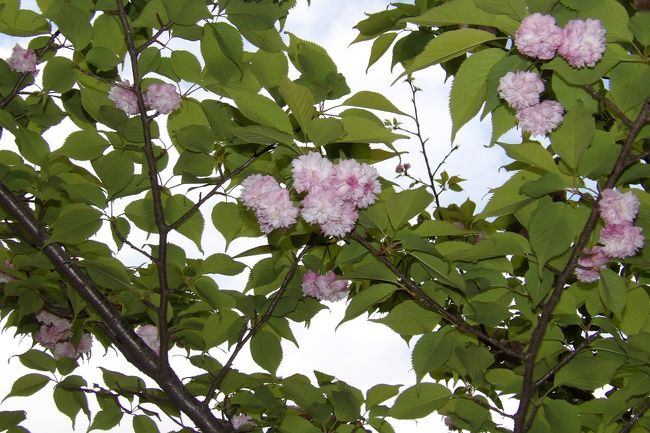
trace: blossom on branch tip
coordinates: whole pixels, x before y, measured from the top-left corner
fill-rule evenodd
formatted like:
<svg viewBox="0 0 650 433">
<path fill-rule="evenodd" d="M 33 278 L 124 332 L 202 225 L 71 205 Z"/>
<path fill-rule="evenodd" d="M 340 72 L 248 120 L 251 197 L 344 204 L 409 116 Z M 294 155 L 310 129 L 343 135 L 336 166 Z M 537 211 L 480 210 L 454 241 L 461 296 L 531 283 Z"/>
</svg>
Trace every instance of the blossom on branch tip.
<svg viewBox="0 0 650 433">
<path fill-rule="evenodd" d="M 31 49 L 27 48 L 27 49 L 22 48 L 18 43 L 13 48 L 11 57 L 8 61 L 9 66 L 13 71 L 21 73 L 29 73 L 36 74 L 38 71 L 36 67 L 37 59 L 36 53 Z"/>
<path fill-rule="evenodd" d="M 558 49 L 558 53 L 571 65 L 576 68 L 581 68 L 585 66 L 592 67 L 601 59 L 606 47 L 605 42 L 605 37 L 606 31 L 599 20 L 595 19 L 588 19 L 584 20 L 576 19 L 568 22 L 563 30 L 563 39 L 562 43 Z"/>
<path fill-rule="evenodd" d="M 520 52 L 531 57 L 546 60 L 552 59 L 555 55 L 563 40 L 563 32 L 561 28 L 557 26 L 554 16 L 535 13 L 524 18 L 521 23 L 515 34 L 515 45 Z"/>
<path fill-rule="evenodd" d="M 131 116 L 132 115 L 139 113 L 138 102 L 137 97 L 134 91 L 130 86 L 130 82 L 127 80 L 123 80 L 120 86 L 113 86 L 110 90 L 108 96 L 109 99 L 114 102 L 115 106 Z"/>
<path fill-rule="evenodd" d="M 499 96 L 507 102 L 513 109 L 518 110 L 535 105 L 539 103 L 539 95 L 544 89 L 544 84 L 538 73 L 530 72 L 520 71 L 518 72 L 508 72 L 500 79 L 498 88 Z"/>
<path fill-rule="evenodd" d="M 148 324 L 147 325 L 143 325 L 137 328 L 136 333 L 144 342 L 149 348 L 157 354 L 159 354 L 160 348 L 160 343 L 158 330 L 157 326 Z"/>
<path fill-rule="evenodd" d="M 609 256 L 604 253 L 602 246 L 596 246 L 590 249 L 584 249 L 583 254 L 578 260 L 578 266 L 575 270 L 578 280 L 584 282 L 592 282 L 598 280 L 600 277 L 600 271 L 609 260 Z"/>
<path fill-rule="evenodd" d="M 538 104 L 523 109 L 517 112 L 516 117 L 519 122 L 519 126 L 524 130 L 534 135 L 546 135 L 559 126 L 563 119 L 564 108 L 558 101 L 545 100 Z"/>
<path fill-rule="evenodd" d="M 171 84 L 163 83 L 156 83 L 150 85 L 144 95 L 145 106 L 162 114 L 167 114 L 179 108 L 181 103 L 181 98 L 175 86 Z"/>
<path fill-rule="evenodd" d="M 348 287 L 348 281 L 339 279 L 335 272 L 329 271 L 322 276 L 311 270 L 308 270 L 303 277 L 302 289 L 305 296 L 310 296 L 322 300 L 330 301 L 334 302 L 342 299 L 346 296 Z"/>
<path fill-rule="evenodd" d="M 630 256 L 635 255 L 639 249 L 643 247 L 645 238 L 641 233 L 642 228 L 634 226 L 630 223 L 623 223 L 621 224 L 609 224 L 604 227 L 600 234 L 600 242 L 603 246 L 603 252 L 610 257 L 623 258 Z"/>
<path fill-rule="evenodd" d="M 638 213 L 640 204 L 639 200 L 633 192 L 622 193 L 612 189 L 606 189 L 601 192 L 601 197 L 599 201 L 599 210 L 601 218 L 608 224 L 613 224 L 632 223 Z"/>
</svg>

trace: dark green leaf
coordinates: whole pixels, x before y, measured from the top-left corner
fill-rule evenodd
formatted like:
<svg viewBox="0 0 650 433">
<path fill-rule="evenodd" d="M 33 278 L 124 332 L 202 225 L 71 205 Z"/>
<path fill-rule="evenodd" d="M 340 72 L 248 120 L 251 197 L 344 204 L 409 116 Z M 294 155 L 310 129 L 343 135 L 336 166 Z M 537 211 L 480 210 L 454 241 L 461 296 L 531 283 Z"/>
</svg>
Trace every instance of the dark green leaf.
<svg viewBox="0 0 650 433">
<path fill-rule="evenodd" d="M 251 355 L 254 361 L 261 367 L 273 374 L 276 372 L 282 359 L 282 349 L 279 338 L 273 333 L 263 330 L 258 332 L 252 337 L 250 345 Z"/>
<path fill-rule="evenodd" d="M 399 419 L 416 419 L 424 417 L 428 415 L 445 404 L 451 396 L 450 390 L 445 386 L 435 383 L 423 383 L 408 388 L 400 394 L 390 411 L 390 416 Z"/>
<path fill-rule="evenodd" d="M 33 373 L 29 373 L 17 379 L 14 383 L 10 392 L 4 397 L 3 401 L 8 398 L 14 396 L 29 396 L 34 394 L 45 386 L 50 382 L 50 378 L 41 374 Z"/>
</svg>

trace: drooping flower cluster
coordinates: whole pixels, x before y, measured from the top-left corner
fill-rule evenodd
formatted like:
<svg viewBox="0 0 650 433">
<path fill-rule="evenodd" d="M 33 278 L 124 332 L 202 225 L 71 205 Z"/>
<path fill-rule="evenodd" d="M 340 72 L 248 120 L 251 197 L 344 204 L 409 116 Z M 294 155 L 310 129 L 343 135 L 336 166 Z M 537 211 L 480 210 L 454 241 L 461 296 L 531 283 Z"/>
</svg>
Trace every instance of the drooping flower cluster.
<svg viewBox="0 0 650 433">
<path fill-rule="evenodd" d="M 559 102 L 550 100 L 539 102 L 540 93 L 544 90 L 544 85 L 539 75 L 533 72 L 519 72 L 507 72 L 500 80 L 498 88 L 499 94 L 516 112 L 516 117 L 522 129 L 534 135 L 546 135 L 557 127 L 563 121 L 564 108 Z"/>
<path fill-rule="evenodd" d="M 145 106 L 162 114 L 167 114 L 179 108 L 181 103 L 181 98 L 175 86 L 171 84 L 163 83 L 156 83 L 149 86 L 144 95 Z M 115 103 L 115 106 L 130 115 L 139 113 L 137 97 L 135 92 L 128 80 L 123 80 L 119 86 L 114 86 L 109 90 L 108 98 Z"/>
<path fill-rule="evenodd" d="M 82 355 L 90 352 L 92 344 L 92 336 L 88 333 L 83 334 L 76 348 L 72 342 L 72 336 L 71 323 L 65 319 L 44 310 L 36 314 L 36 319 L 41 325 L 40 329 L 35 335 L 35 340 L 44 347 L 53 351 L 54 355 L 58 358 L 62 357 L 77 358 Z"/>
<path fill-rule="evenodd" d="M 242 185 L 243 189 L 240 198 L 246 207 L 254 211 L 262 230 L 266 233 L 268 233 L 277 228 L 287 228 L 295 224 L 298 213 L 298 209 L 293 204 L 290 199 L 288 191 L 282 187 L 272 176 L 254 174 L 245 179 Z"/>
<path fill-rule="evenodd" d="M 302 288 L 304 295 L 314 297 L 320 300 L 325 300 L 334 302 L 342 299 L 346 296 L 348 287 L 348 282 L 345 280 L 338 279 L 337 275 L 331 271 L 326 272 L 323 276 L 311 270 L 308 270 L 303 277 Z"/>
<path fill-rule="evenodd" d="M 606 224 L 601 231 L 599 241 L 601 245 L 585 250 L 583 256 L 579 257 L 576 273 L 578 280 L 589 283 L 598 279 L 600 271 L 611 258 L 623 258 L 634 255 L 643 247 L 645 239 L 641 233 L 642 229 L 632 224 L 639 210 L 639 200 L 633 192 L 622 193 L 612 189 L 607 189 L 602 191 L 599 203 L 599 214 Z"/>
<path fill-rule="evenodd" d="M 515 45 L 522 54 L 538 59 L 547 60 L 554 58 L 557 53 L 575 68 L 592 67 L 601 59 L 605 49 L 605 35 L 606 31 L 598 19 L 577 19 L 569 21 L 563 29 L 557 26 L 553 16 L 535 13 L 524 18 L 515 35 Z"/>
<path fill-rule="evenodd" d="M 160 348 L 160 342 L 159 338 L 158 329 L 155 325 L 144 325 L 137 328 L 136 333 L 144 342 L 149 348 L 157 354 L 159 354 Z"/>
<path fill-rule="evenodd" d="M 36 74 L 38 71 L 36 67 L 37 59 L 36 53 L 31 49 L 27 48 L 27 49 L 22 48 L 18 43 L 13 48 L 11 57 L 8 61 L 8 65 L 13 71 L 21 73 L 29 73 Z"/>
<path fill-rule="evenodd" d="M 341 237 L 350 232 L 355 226 L 358 216 L 358 209 L 366 208 L 372 204 L 380 190 L 377 169 L 367 164 L 361 164 L 353 159 L 342 160 L 337 164 L 333 164 L 319 154 L 311 151 L 309 154 L 298 157 L 291 162 L 295 191 L 307 193 L 302 202 L 301 215 L 307 222 L 320 225 L 322 232 L 327 236 Z"/>
</svg>

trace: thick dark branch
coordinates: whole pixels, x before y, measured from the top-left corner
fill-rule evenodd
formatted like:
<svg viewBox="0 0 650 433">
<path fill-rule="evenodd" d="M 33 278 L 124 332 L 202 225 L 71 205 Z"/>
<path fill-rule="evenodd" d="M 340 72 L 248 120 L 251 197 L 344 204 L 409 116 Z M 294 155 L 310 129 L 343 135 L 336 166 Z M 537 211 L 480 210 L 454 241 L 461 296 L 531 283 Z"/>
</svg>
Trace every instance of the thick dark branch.
<svg viewBox="0 0 650 433">
<path fill-rule="evenodd" d="M 233 431 L 229 424 L 217 419 L 210 411 L 202 408 L 200 403 L 186 388 L 178 377 L 170 370 L 159 370 L 158 357 L 135 333 L 132 327 L 124 321 L 120 314 L 87 275 L 77 268 L 59 243 L 48 243 L 47 233 L 40 228 L 31 210 L 12 193 L 4 184 L 0 181 L 0 205 L 5 212 L 22 227 L 34 245 L 43 252 L 61 275 L 80 295 L 102 320 L 103 329 L 111 341 L 131 363 L 145 374 L 154 379 L 167 396 L 172 404 L 187 415 L 204 433 L 229 433 Z"/>
<path fill-rule="evenodd" d="M 243 171 L 259 157 L 264 154 L 275 148 L 275 145 L 268 145 L 255 154 L 245 162 L 226 176 L 225 175 L 219 178 L 210 192 L 209 192 L 204 196 L 189 210 L 175 221 L 167 226 L 171 229 L 176 229 L 194 215 L 206 201 L 218 193 L 220 188 L 229 180 Z"/>
<path fill-rule="evenodd" d="M 130 60 L 134 84 L 134 91 L 137 98 L 143 132 L 144 144 L 144 152 L 147 163 L 147 168 L 153 201 L 155 223 L 159 233 L 158 254 L 155 261 L 160 285 L 160 304 L 158 310 L 158 326 L 160 341 L 160 368 L 164 370 L 169 368 L 168 352 L 169 342 L 169 335 L 167 323 L 167 312 L 169 291 L 167 273 L 167 250 L 168 246 L 167 237 L 169 228 L 165 222 L 164 212 L 162 202 L 162 189 L 158 177 L 158 169 L 153 147 L 150 126 L 151 119 L 147 116 L 143 93 L 141 87 L 141 79 L 138 68 L 138 59 L 139 53 L 136 47 L 124 6 L 123 0 L 116 0 L 118 8 L 118 16 L 124 33 Z"/>
<path fill-rule="evenodd" d="M 535 359 L 542 344 L 544 335 L 551 320 L 552 313 L 559 302 L 565 286 L 576 268 L 579 254 L 585 247 L 597 223 L 599 216 L 598 207 L 594 205 L 584 228 L 572 249 L 569 260 L 562 272 L 557 278 L 552 293 L 542 311 L 537 325 L 533 331 L 530 343 L 525 355 L 523 384 L 518 411 L 515 416 L 515 424 L 514 433 L 524 433 L 528 408 L 535 392 L 534 373 Z M 650 110 L 650 102 L 646 102 L 637 117 L 631 125 L 626 139 L 612 171 L 604 185 L 604 189 L 613 188 L 626 167 L 630 152 L 641 128 L 647 123 Z"/>
<path fill-rule="evenodd" d="M 240 351 L 244 346 L 271 317 L 281 298 L 286 291 L 290 282 L 294 275 L 302 259 L 311 247 L 309 242 L 296 257 L 286 275 L 279 289 L 274 296 L 269 306 L 260 319 L 246 332 L 246 327 L 243 327 L 237 344 L 226 363 L 213 380 L 209 390 L 203 403 L 203 407 L 208 407 L 211 400 L 214 394 L 231 368 L 234 361 Z"/>
<path fill-rule="evenodd" d="M 516 359 L 522 359 L 522 354 L 514 350 L 467 323 L 464 319 L 449 312 L 442 306 L 432 299 L 421 289 L 419 285 L 399 270 L 390 260 L 356 232 L 352 232 L 349 237 L 359 243 L 392 272 L 399 280 L 402 285 L 408 290 L 418 303 L 441 316 L 444 320 L 453 325 L 459 330 L 463 332 L 474 336 L 487 345 L 504 353 Z"/>
<path fill-rule="evenodd" d="M 647 398 L 643 404 L 643 405 L 638 408 L 633 416 L 627 424 L 621 429 L 620 433 L 630 433 L 634 427 L 647 411 L 650 410 L 650 398 Z"/>
</svg>

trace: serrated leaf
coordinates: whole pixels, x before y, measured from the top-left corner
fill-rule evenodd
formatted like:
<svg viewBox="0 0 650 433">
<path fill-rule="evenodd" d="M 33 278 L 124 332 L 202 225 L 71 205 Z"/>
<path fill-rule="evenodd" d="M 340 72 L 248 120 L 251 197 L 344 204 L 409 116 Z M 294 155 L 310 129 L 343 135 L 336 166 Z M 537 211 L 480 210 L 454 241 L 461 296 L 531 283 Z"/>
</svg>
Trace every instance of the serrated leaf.
<svg viewBox="0 0 650 433">
<path fill-rule="evenodd" d="M 476 7 L 473 0 L 453 0 L 428 10 L 423 14 L 413 18 L 409 18 L 408 21 L 415 24 L 429 26 L 435 26 L 457 24 L 469 24 L 495 27 L 500 29 L 509 34 L 513 35 L 519 26 L 519 21 L 504 15 L 498 15 L 484 11 Z"/>
<path fill-rule="evenodd" d="M 625 280 L 616 273 L 608 269 L 602 269 L 600 273 L 600 278 L 598 282 L 598 290 L 602 301 L 605 306 L 619 318 L 621 318 L 624 307 L 625 308 L 627 297 L 627 286 Z"/>
<path fill-rule="evenodd" d="M 205 223 L 202 215 L 199 210 L 194 208 L 195 204 L 190 199 L 183 195 L 176 195 L 167 199 L 165 206 L 165 219 L 170 224 L 174 223 L 188 212 L 194 209 L 193 214 L 175 229 L 181 234 L 194 242 L 198 249 L 202 252 L 202 236 Z"/>
<path fill-rule="evenodd" d="M 383 56 L 397 36 L 398 33 L 392 32 L 387 33 L 382 34 L 374 40 L 371 49 L 371 51 L 366 71 Z"/>
<path fill-rule="evenodd" d="M 417 335 L 431 332 L 440 320 L 439 316 L 431 311 L 425 309 L 413 301 L 408 300 L 399 304 L 390 311 L 388 315 L 380 319 L 372 319 L 373 322 L 384 324 L 399 334 L 406 336 Z"/>
<path fill-rule="evenodd" d="M 591 351 L 585 351 L 580 353 L 565 366 L 557 372 L 554 382 L 554 386 L 567 385 L 586 390 L 593 390 L 602 386 L 610 382 L 615 372 L 626 359 L 618 354 L 611 354 L 605 351 L 598 351 L 596 354 Z"/>
<path fill-rule="evenodd" d="M 34 373 L 29 373 L 17 379 L 14 383 L 9 393 L 4 397 L 3 401 L 10 397 L 16 396 L 23 397 L 32 395 L 41 389 L 49 383 L 51 379 L 45 375 Z"/>
<path fill-rule="evenodd" d="M 43 70 L 43 85 L 46 90 L 52 90 L 56 92 L 66 92 L 71 89 L 76 81 L 74 65 L 72 61 L 64 57 L 54 57 L 48 61 Z"/>
<path fill-rule="evenodd" d="M 73 428 L 74 428 L 77 415 L 82 410 L 88 417 L 90 419 L 87 399 L 84 393 L 79 391 L 70 391 L 58 386 L 54 390 L 53 395 L 54 401 L 59 411 L 70 418 Z"/>
<path fill-rule="evenodd" d="M 397 286 L 390 284 L 375 284 L 355 295 L 352 299 L 347 308 L 343 318 L 337 327 L 345 322 L 357 317 L 374 305 L 386 299 L 397 290 Z"/>
<path fill-rule="evenodd" d="M 201 274 L 216 274 L 233 276 L 241 273 L 246 268 L 246 264 L 233 260 L 229 255 L 221 253 L 215 253 L 206 258 L 201 265 Z"/>
<path fill-rule="evenodd" d="M 150 417 L 142 415 L 137 415 L 133 417 L 132 424 L 135 433 L 159 433 L 159 429 L 155 423 Z"/>
<path fill-rule="evenodd" d="M 528 14 L 526 5 L 524 0 L 474 0 L 474 2 L 479 8 L 488 13 L 500 15 L 505 15 L 517 21 L 520 21 Z"/>
<path fill-rule="evenodd" d="M 236 91 L 238 92 L 230 91 L 231 94 L 239 110 L 249 119 L 261 125 L 269 126 L 291 135 L 293 134 L 293 129 L 290 121 L 286 113 L 273 101 L 266 97 L 250 92 Z"/>
<path fill-rule="evenodd" d="M 402 191 L 390 197 L 390 205 L 387 209 L 387 213 L 392 226 L 396 231 L 407 224 L 409 220 L 416 216 L 426 209 L 433 199 L 433 196 L 424 188 L 420 188 Z"/>
<path fill-rule="evenodd" d="M 20 355 L 19 354 L 19 359 L 22 364 L 31 369 L 43 371 L 56 372 L 56 360 L 52 356 L 47 353 L 43 352 L 39 350 L 32 349 Z"/>
<path fill-rule="evenodd" d="M 48 242 L 59 242 L 73 244 L 81 243 L 87 240 L 97 232 L 102 224 L 101 219 L 101 212 L 89 206 L 81 204 L 72 204 L 64 207 L 57 218 L 52 224 L 52 233 Z"/>
<path fill-rule="evenodd" d="M 423 335 L 418 341 L 413 349 L 412 358 L 412 365 L 416 375 L 417 381 L 420 382 L 428 372 L 438 368 L 444 365 L 452 354 L 455 347 L 453 337 L 448 331 L 446 327 L 440 330 Z"/>
<path fill-rule="evenodd" d="M 487 77 L 494 65 L 506 56 L 506 52 L 497 48 L 491 48 L 476 53 L 469 57 L 462 63 L 455 76 L 450 95 L 450 110 L 452 121 L 452 127 L 451 140 L 454 141 L 456 134 L 460 129 L 464 125 L 478 113 L 485 101 L 487 86 Z"/>
<path fill-rule="evenodd" d="M 414 419 L 423 418 L 442 406 L 448 401 L 451 396 L 451 391 L 444 386 L 436 383 L 422 383 L 408 388 L 400 394 L 395 403 L 389 412 L 390 416 L 397 419 Z"/>
<path fill-rule="evenodd" d="M 383 402 L 393 397 L 399 393 L 399 388 L 403 385 L 393 385 L 379 384 L 375 385 L 368 390 L 366 394 L 366 407 L 370 408 Z"/>
<path fill-rule="evenodd" d="M 83 130 L 74 132 L 67 137 L 62 147 L 58 152 L 72 159 L 79 160 L 93 160 L 100 157 L 104 151 L 110 144 L 109 142 L 96 132 L 92 130 Z"/>
<path fill-rule="evenodd" d="M 250 345 L 251 355 L 254 361 L 261 367 L 274 375 L 282 359 L 282 349 L 279 336 L 278 338 L 274 333 L 262 330 L 259 331 L 252 337 Z"/>
<path fill-rule="evenodd" d="M 559 155 L 564 163 L 571 168 L 576 169 L 579 165 L 581 157 L 593 139 L 595 128 L 595 121 L 592 115 L 586 111 L 582 103 L 578 102 L 565 116 L 562 124 L 550 135 L 553 150 Z"/>
<path fill-rule="evenodd" d="M 548 201 L 540 201 L 537 209 L 533 212 L 529 229 L 529 238 L 531 245 L 537 256 L 539 271 L 540 275 L 547 261 L 563 253 L 573 242 L 578 234 L 576 224 L 576 218 L 571 205 L 559 202 L 555 203 Z"/>
<path fill-rule="evenodd" d="M 314 107 L 314 98 L 310 91 L 305 87 L 295 83 L 287 78 L 282 80 L 278 90 L 280 94 L 291 110 L 302 130 L 306 131 L 316 113 Z"/>
<path fill-rule="evenodd" d="M 307 126 L 307 134 L 312 143 L 317 146 L 323 146 L 327 144 L 335 142 L 344 137 L 346 133 L 343 124 L 339 119 L 331 118 L 314 118 Z"/>
<path fill-rule="evenodd" d="M 118 409 L 111 410 L 102 410 L 96 413 L 91 424 L 88 429 L 88 431 L 95 430 L 109 430 L 118 425 L 123 417 L 123 413 Z"/>
<path fill-rule="evenodd" d="M 645 46 L 650 46 L 650 11 L 638 11 L 630 20 L 628 26 L 638 41 Z"/>
<path fill-rule="evenodd" d="M 650 312 L 650 298 L 646 292 L 642 287 L 637 287 L 627 292 L 627 298 L 624 309 L 622 314 L 621 329 L 626 335 L 632 335 L 641 331 L 649 320 Z"/>
<path fill-rule="evenodd" d="M 342 104 L 343 105 L 358 107 L 383 111 L 403 115 L 407 115 L 400 110 L 382 94 L 370 91 L 361 91 L 356 93 L 352 96 L 345 100 Z"/>
</svg>

